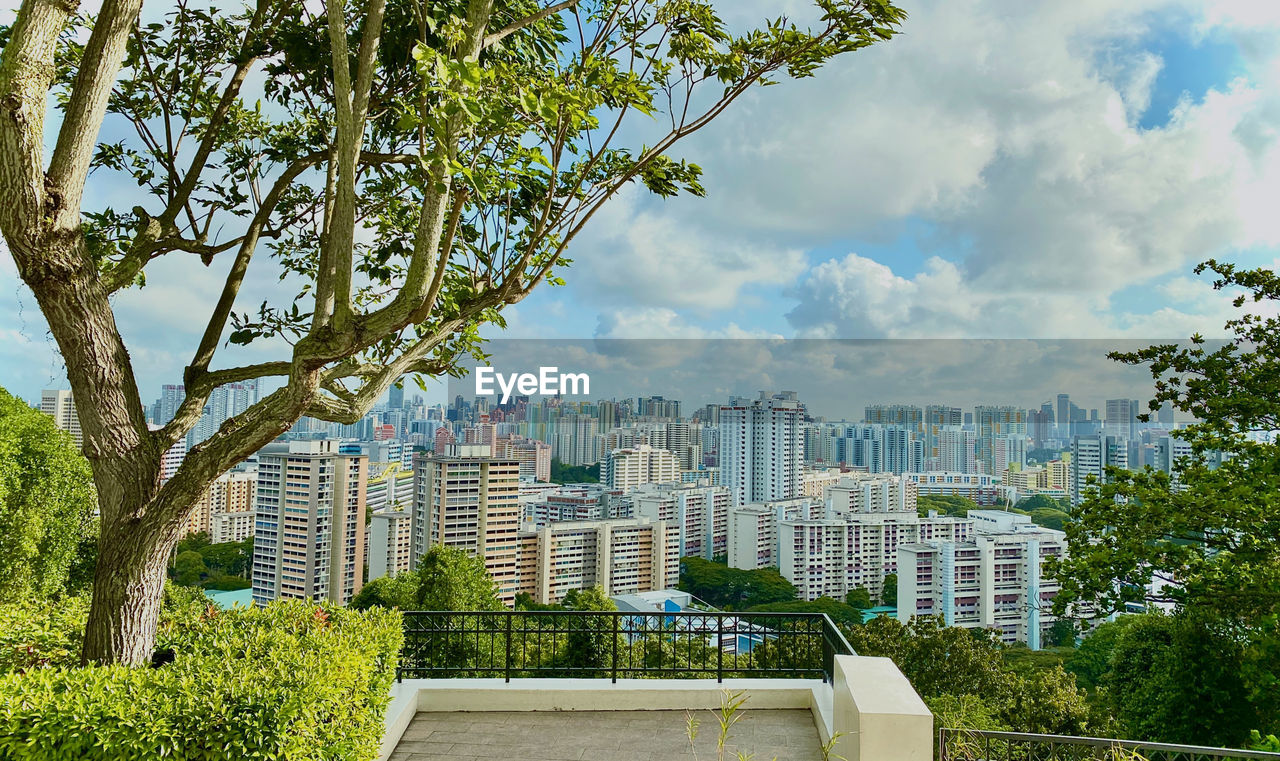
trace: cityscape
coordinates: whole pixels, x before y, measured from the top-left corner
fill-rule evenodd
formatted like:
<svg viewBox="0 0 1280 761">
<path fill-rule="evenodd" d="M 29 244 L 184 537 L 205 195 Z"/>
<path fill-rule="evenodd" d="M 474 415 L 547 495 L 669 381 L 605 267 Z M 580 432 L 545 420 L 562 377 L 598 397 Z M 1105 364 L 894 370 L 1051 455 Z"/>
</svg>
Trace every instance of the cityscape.
<svg viewBox="0 0 1280 761">
<path fill-rule="evenodd" d="M 1280 2 L 1270 0 L 332 0 L 0 0 L 0 761 L 1280 761 L 1280 214 Z"/>
</svg>

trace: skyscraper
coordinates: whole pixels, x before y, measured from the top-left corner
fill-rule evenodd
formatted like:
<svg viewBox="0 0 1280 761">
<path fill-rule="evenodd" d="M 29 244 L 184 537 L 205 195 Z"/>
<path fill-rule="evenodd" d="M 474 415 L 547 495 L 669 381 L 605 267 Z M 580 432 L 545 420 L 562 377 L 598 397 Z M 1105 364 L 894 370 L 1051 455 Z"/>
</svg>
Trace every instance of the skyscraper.
<svg viewBox="0 0 1280 761">
<path fill-rule="evenodd" d="M 735 505 L 793 497 L 800 494 L 800 475 L 803 453 L 802 424 L 805 410 L 794 392 L 783 392 L 770 395 L 762 391 L 756 400 L 737 399 L 720 408 L 719 465 L 723 484 L 730 488 Z"/>
<path fill-rule="evenodd" d="M 1136 417 L 1140 412 L 1137 400 L 1125 399 L 1106 399 L 1104 430 L 1107 435 L 1121 437 L 1125 439 L 1133 439 L 1135 435 Z"/>
<path fill-rule="evenodd" d="M 1104 435 L 1074 436 L 1072 447 L 1071 474 L 1069 486 L 1072 506 L 1079 505 L 1089 490 L 1088 479 L 1092 475 L 1099 485 L 1107 482 L 1106 467 L 1129 468 L 1127 441 L 1120 437 Z"/>
<path fill-rule="evenodd" d="M 260 605 L 279 599 L 327 600 L 345 605 L 361 588 L 365 541 L 366 458 L 361 454 L 341 454 L 336 443 L 328 440 L 296 440 L 269 444 L 260 451 L 255 496 L 255 524 L 252 584 L 254 603 Z"/>
<path fill-rule="evenodd" d="M 389 391 L 389 397 L 388 408 L 394 410 L 401 410 L 404 406 L 404 390 L 403 385 L 399 385 L 393 384 Z"/>
<path fill-rule="evenodd" d="M 995 438 L 1001 436 L 1019 436 L 1025 438 L 1027 434 L 1026 410 L 1011 406 L 980 406 L 975 407 L 974 419 L 977 436 L 977 461 L 983 473 L 995 474 Z"/>
</svg>

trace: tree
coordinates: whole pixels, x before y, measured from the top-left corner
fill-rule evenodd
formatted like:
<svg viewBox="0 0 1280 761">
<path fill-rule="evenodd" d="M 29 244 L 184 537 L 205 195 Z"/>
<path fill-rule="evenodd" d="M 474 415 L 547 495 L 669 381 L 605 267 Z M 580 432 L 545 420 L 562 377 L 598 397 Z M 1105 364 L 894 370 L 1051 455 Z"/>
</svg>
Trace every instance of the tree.
<svg viewBox="0 0 1280 761">
<path fill-rule="evenodd" d="M 1271 726 L 1280 725 L 1280 529 L 1275 517 L 1280 510 L 1280 441 L 1270 434 L 1280 427 L 1280 319 L 1273 312 L 1280 300 L 1280 277 L 1268 269 L 1238 270 L 1231 264 L 1209 261 L 1195 270 L 1215 272 L 1214 289 L 1236 292 L 1235 306 L 1262 305 L 1225 323 L 1234 338 L 1215 347 L 1198 334 L 1183 344 L 1163 344 L 1128 353 L 1111 353 L 1111 358 L 1127 365 L 1147 365 L 1156 384 L 1152 411 L 1168 403 L 1199 422 L 1178 431 L 1178 436 L 1190 445 L 1190 455 L 1175 463 L 1172 474 L 1148 469 L 1137 472 L 1114 470 L 1075 510 L 1066 528 L 1069 551 L 1063 560 L 1049 562 L 1045 571 L 1061 579 L 1061 590 L 1054 604 L 1060 612 L 1082 602 L 1101 613 L 1123 609 L 1126 602 L 1137 599 L 1170 603 L 1215 633 L 1245 644 L 1240 663 L 1242 683 L 1236 686 Z"/>
<path fill-rule="evenodd" d="M 949 627 L 933 616 L 913 617 L 906 625 L 890 617 L 878 617 L 861 626 L 847 629 L 845 634 L 857 654 L 890 657 L 926 701 L 935 701 L 951 715 L 977 726 L 994 722 L 1021 731 L 1081 735 L 1089 723 L 1090 711 L 1084 694 L 1076 688 L 1074 678 L 1059 667 L 1019 674 L 1006 666 L 1001 645 L 992 631 Z"/>
<path fill-rule="evenodd" d="M 396 608 L 403 610 L 411 610 L 420 609 L 417 603 L 420 580 L 418 574 L 413 571 L 405 571 L 391 577 L 381 577 L 366 583 L 347 605 L 358 610 L 365 610 L 373 607 Z"/>
<path fill-rule="evenodd" d="M 813 601 L 797 600 L 756 605 L 748 608 L 746 612 L 775 612 L 820 613 L 828 615 L 834 623 L 854 626 L 862 623 L 862 609 L 847 604 L 830 597 L 823 596 Z"/>
<path fill-rule="evenodd" d="M 860 611 L 873 607 L 873 602 L 869 591 L 864 587 L 858 587 L 846 593 L 846 604 L 851 607 Z"/>
<path fill-rule="evenodd" d="M 419 583 L 415 603 L 418 610 L 435 611 L 475 611 L 498 610 L 502 608 L 497 596 L 497 590 L 485 567 L 483 559 L 471 555 L 459 548 L 438 545 L 431 547 L 421 560 L 417 572 Z"/>
<path fill-rule="evenodd" d="M 1115 714 L 1128 736 L 1153 741 L 1239 747 L 1248 741 L 1251 730 L 1262 725 L 1264 718 L 1250 699 L 1243 680 L 1243 645 L 1218 625 L 1193 614 L 1170 615 L 1151 613 L 1137 616 L 1120 631 L 1111 656 L 1105 681 Z"/>
<path fill-rule="evenodd" d="M 796 597 L 795 587 L 774 568 L 745 570 L 732 568 L 700 557 L 692 556 L 681 559 L 680 589 L 714 606 L 744 609 L 769 603 L 793 601 Z"/>
<path fill-rule="evenodd" d="M 0 389 L 0 602 L 52 597 L 66 590 L 72 580 L 72 570 L 93 537 L 94 492 L 88 463 L 75 449 L 69 435 L 56 429 L 51 419 Z"/>
<path fill-rule="evenodd" d="M 898 577 L 896 573 L 889 573 L 884 577 L 881 601 L 882 605 L 896 607 L 898 602 Z"/>
<path fill-rule="evenodd" d="M 711 122 L 753 85 L 811 76 L 826 60 L 892 38 L 905 15 L 886 0 L 814 0 L 821 17 L 811 31 L 780 19 L 735 36 L 705 3 L 566 0 L 546 5 L 530 0 L 326 0 L 322 14 L 316 4 L 266 0 L 231 10 L 182 2 L 162 18 L 140 19 L 142 0 L 110 0 L 92 17 L 76 14 L 74 3 L 27 0 L 0 41 L 0 228 L 23 281 L 32 290 L 66 365 L 101 509 L 101 539 L 83 654 L 87 661 L 143 663 L 151 657 L 165 568 L 190 508 L 211 480 L 287 430 L 301 416 L 352 424 L 401 376 L 457 372 L 461 356 L 480 355 L 478 330 L 543 282 L 560 284 L 568 246 L 606 201 L 635 180 L 659 196 L 702 192 L 699 167 L 669 155 L 679 142 Z M 149 263 L 173 254 L 226 268 L 219 298 L 184 373 L 185 398 L 170 423 L 151 431 L 110 299 L 123 289 L 144 284 Z M 212 391 L 225 383 L 274 378 L 281 386 L 190 450 L 174 477 L 160 483 L 161 456 L 196 424 Z M 273 259 L 260 263 L 297 290 L 297 298 L 237 312 L 237 298 L 251 262 L 265 248 Z M 265 338 L 289 349 L 271 360 L 214 367 L 223 340 L 243 345 Z M 120 178 L 138 185 L 138 204 L 125 212 L 112 193 L 85 193 L 91 169 L 95 182 Z M 622 135 L 647 134 L 643 147 L 621 146 Z M 113 204 L 86 209 L 84 201 L 98 196 Z M 44 134 L 56 134 L 47 164 Z M 644 131 L 631 128 L 636 116 L 650 119 Z"/>
<path fill-rule="evenodd" d="M 1236 336 L 1216 349 L 1196 335 L 1187 344 L 1158 345 L 1130 353 L 1111 353 L 1111 358 L 1128 365 L 1147 365 L 1156 383 L 1152 411 L 1166 402 L 1200 421 L 1177 432 L 1191 446 L 1192 456 L 1176 464 L 1175 476 L 1159 471 L 1112 471 L 1107 481 L 1078 506 L 1066 528 L 1069 554 L 1053 571 L 1062 579 L 1059 608 L 1084 600 L 1103 612 L 1122 610 L 1134 590 L 1149 590 L 1153 577 L 1170 583 L 1162 589 L 1143 594 L 1149 601 L 1172 602 L 1213 612 L 1217 617 L 1255 628 L 1273 622 L 1280 613 L 1280 529 L 1273 517 L 1280 511 L 1280 441 L 1258 440 L 1255 435 L 1280 429 L 1280 319 L 1245 313 L 1225 326 Z M 1232 265 L 1210 261 L 1195 270 L 1217 272 L 1216 289 L 1245 289 L 1235 300 L 1237 308 L 1248 302 L 1280 304 L 1280 277 L 1268 270 L 1237 271 Z"/>
<path fill-rule="evenodd" d="M 1110 668 L 1111 659 L 1116 643 L 1124 629 L 1131 623 L 1137 620 L 1137 616 L 1121 616 L 1112 621 L 1100 624 L 1087 635 L 1065 665 L 1066 669 L 1075 675 L 1080 685 L 1091 690 L 1101 685 Z"/>
<path fill-rule="evenodd" d="M 198 552 L 189 550 L 181 553 L 175 558 L 174 577 L 176 582 L 183 586 L 198 586 L 209 570 Z"/>
</svg>

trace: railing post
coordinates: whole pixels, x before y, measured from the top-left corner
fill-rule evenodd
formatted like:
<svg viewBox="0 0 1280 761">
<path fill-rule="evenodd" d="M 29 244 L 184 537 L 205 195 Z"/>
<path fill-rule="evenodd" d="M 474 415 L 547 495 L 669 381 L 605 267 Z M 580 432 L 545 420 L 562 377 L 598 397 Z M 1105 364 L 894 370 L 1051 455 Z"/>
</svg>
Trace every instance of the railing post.
<svg viewBox="0 0 1280 761">
<path fill-rule="evenodd" d="M 717 682 L 722 684 L 723 678 L 723 647 L 724 625 L 724 618 L 723 614 L 717 614 L 717 641 L 716 645 L 717 659 Z"/>
<path fill-rule="evenodd" d="M 509 683 L 511 678 L 512 662 L 512 627 L 514 615 L 514 611 L 507 611 L 506 616 L 506 636 L 505 659 L 505 682 Z"/>
<path fill-rule="evenodd" d="M 612 672 L 611 680 L 615 685 L 617 681 L 618 661 L 618 648 L 619 624 L 620 614 L 616 613 L 611 616 L 612 620 Z"/>
</svg>

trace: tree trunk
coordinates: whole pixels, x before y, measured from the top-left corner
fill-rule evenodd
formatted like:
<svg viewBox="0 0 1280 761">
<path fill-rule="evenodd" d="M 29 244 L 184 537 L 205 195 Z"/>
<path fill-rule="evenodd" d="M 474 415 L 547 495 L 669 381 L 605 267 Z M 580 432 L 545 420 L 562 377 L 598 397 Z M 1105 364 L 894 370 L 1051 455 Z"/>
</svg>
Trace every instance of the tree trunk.
<svg viewBox="0 0 1280 761">
<path fill-rule="evenodd" d="M 168 559 L 177 541 L 177 532 L 158 533 L 141 529 L 136 519 L 110 526 L 103 525 L 95 574 L 92 603 L 85 634 L 82 662 L 119 663 L 138 665 L 149 662 L 153 652 Z"/>
</svg>

